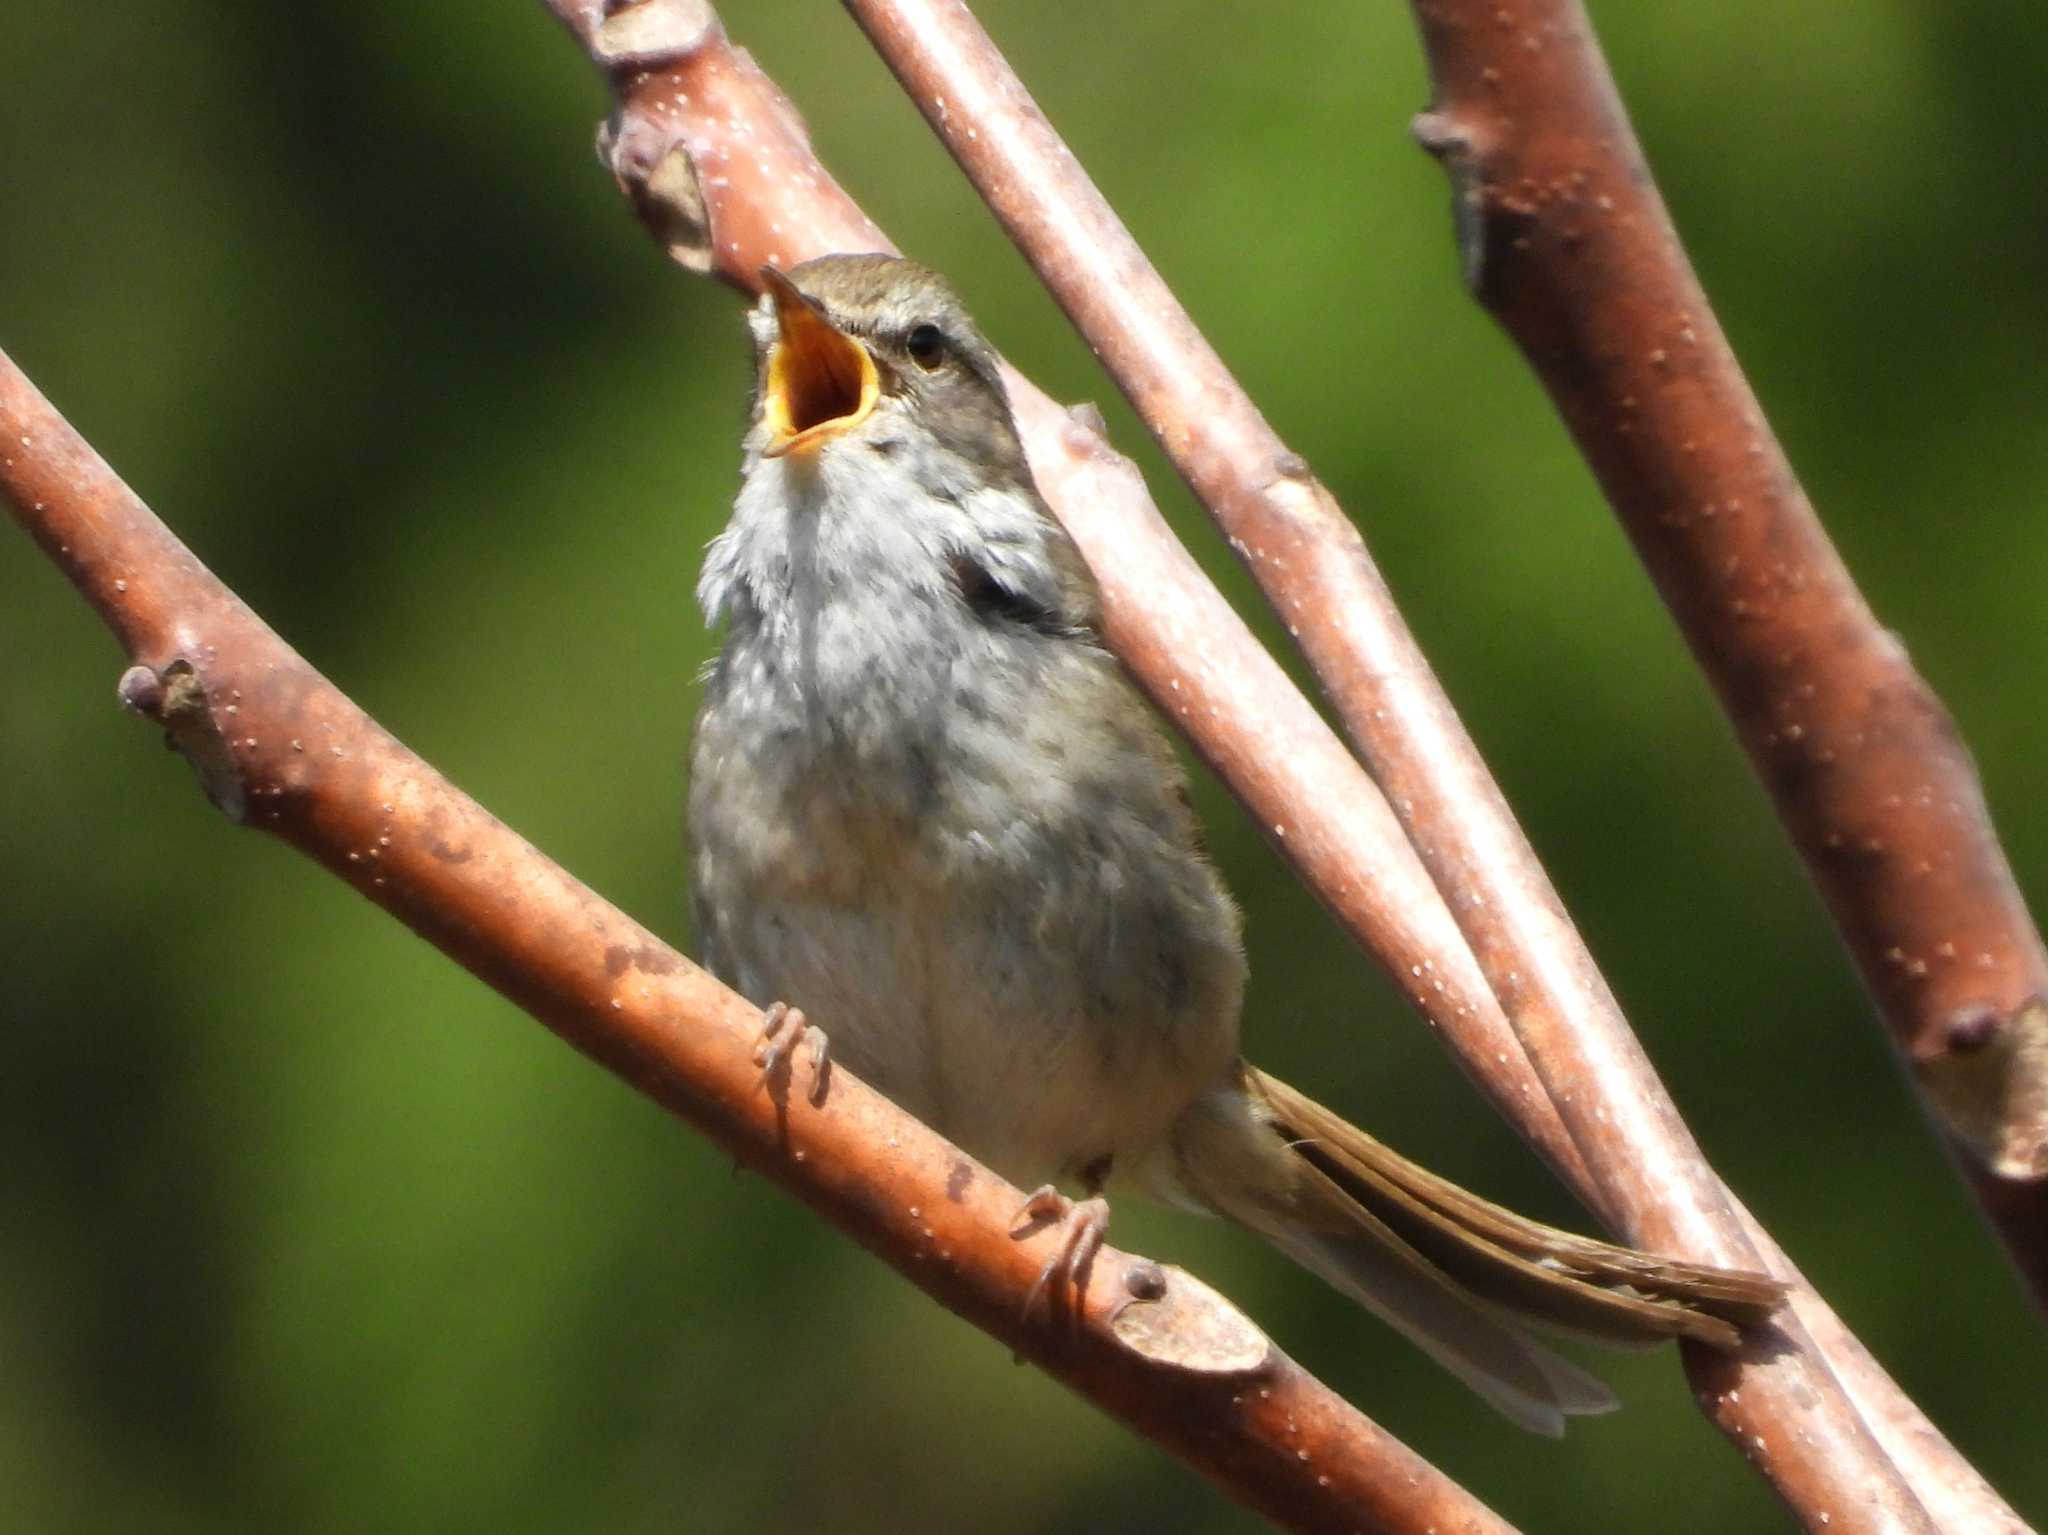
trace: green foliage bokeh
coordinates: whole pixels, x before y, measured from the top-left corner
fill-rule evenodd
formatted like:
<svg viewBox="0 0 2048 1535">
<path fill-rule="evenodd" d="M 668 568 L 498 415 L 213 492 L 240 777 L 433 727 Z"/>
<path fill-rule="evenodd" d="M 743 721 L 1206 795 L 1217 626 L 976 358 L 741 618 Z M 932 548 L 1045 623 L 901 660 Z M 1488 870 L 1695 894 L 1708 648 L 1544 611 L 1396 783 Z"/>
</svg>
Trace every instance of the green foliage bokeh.
<svg viewBox="0 0 2048 1535">
<path fill-rule="evenodd" d="M 115 647 L 25 538 L 3 535 L 0 639 L 17 664 L 0 740 L 0 1361 L 0 1529 L 1243 1531 L 1256 1521 L 945 1314 L 281 846 L 227 829 L 153 737 L 114 709 Z M 730 503 L 749 364 L 734 298 L 661 262 L 588 152 L 600 83 L 534 4 L 318 0 L 287 6 L 16 3 L 0 9 L 0 343 L 209 564 L 384 723 L 561 863 L 681 944 L 680 771 L 706 638 L 689 597 L 697 554 Z M 1427 88 L 1403 7 L 1363 5 L 1085 7 L 986 0 L 983 18 L 1220 351 L 1352 512 L 1710 1155 L 1899 1379 L 2023 1512 L 2048 1513 L 2040 1424 L 2048 1345 L 1931 1139 L 1746 768 L 1576 456 L 1515 353 L 1458 289 L 1442 177 L 1405 134 Z M 2048 574 L 2039 362 L 2048 328 L 2048 139 L 2034 106 L 2048 39 L 2032 6 L 1733 4 L 1598 10 L 1618 78 L 1719 312 L 1839 545 L 1971 738 L 2021 880 L 2039 898 L 2048 836 L 2035 805 L 2048 634 L 2027 605 Z M 1669 1354 L 1595 1361 L 1631 1404 L 1554 1445 L 1522 1438 L 1379 1327 L 1252 1242 L 1210 1225 L 1127 1206 L 1118 1240 L 1198 1267 L 1330 1381 L 1525 1527 L 1723 1531 L 1777 1518 L 1759 1483 L 1694 1415 Z M 1250 1050 L 1429 1163 L 1534 1212 L 1573 1221 L 1570 1204 L 1211 784 L 1201 786 L 1211 842 L 1250 915 Z M 823 157 L 906 249 L 954 275 L 998 346 L 1061 398 L 1098 400 L 1197 554 L 1272 639 L 1246 581 L 872 55 L 836 8 L 763 0 L 726 19 L 801 104 Z"/>
</svg>

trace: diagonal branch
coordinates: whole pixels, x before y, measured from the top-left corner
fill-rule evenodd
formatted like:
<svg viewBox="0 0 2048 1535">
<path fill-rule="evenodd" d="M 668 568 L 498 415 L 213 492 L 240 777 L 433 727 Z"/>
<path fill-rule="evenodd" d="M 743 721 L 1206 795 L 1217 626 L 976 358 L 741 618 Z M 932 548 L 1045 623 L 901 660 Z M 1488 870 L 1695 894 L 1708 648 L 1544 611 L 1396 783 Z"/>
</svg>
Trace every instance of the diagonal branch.
<svg viewBox="0 0 2048 1535">
<path fill-rule="evenodd" d="M 1466 277 L 1474 293 L 1523 349 L 1597 477 L 1730 717 L 1910 1070 L 2037 1302 L 2048 1307 L 2048 959 L 1991 825 L 1974 767 L 1945 708 L 1872 614 L 1805 497 L 1696 279 L 1647 168 L 1579 0 L 1532 0 L 1510 12 L 1465 0 L 1416 4 L 1436 97 L 1416 132 L 1453 178 Z"/>
<path fill-rule="evenodd" d="M 576 1047 L 816 1210 L 940 1302 L 1201 1471 L 1227 1493 L 1291 1529 L 1419 1535 L 1432 1528 L 1513 1534 L 1496 1515 L 1301 1369 L 1220 1296 L 1189 1276 L 1103 1248 L 1074 1329 L 1025 1317 L 1025 1302 L 1056 1235 L 1009 1230 L 1023 1196 L 886 1100 L 835 1067 L 821 1107 L 787 1078 L 764 1091 L 751 1055 L 761 1015 L 461 794 L 316 673 L 190 553 L 0 353 L 0 497 L 110 626 L 134 662 L 119 686 L 124 705 L 163 724 L 218 809 L 295 846 L 490 984 Z"/>
</svg>

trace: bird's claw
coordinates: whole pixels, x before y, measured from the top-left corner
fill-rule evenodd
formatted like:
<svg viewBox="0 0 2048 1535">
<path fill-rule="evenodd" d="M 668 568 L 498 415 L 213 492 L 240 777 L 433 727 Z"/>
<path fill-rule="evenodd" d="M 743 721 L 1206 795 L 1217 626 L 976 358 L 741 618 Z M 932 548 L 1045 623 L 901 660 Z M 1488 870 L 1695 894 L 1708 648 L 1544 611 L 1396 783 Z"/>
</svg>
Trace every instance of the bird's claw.
<svg viewBox="0 0 2048 1535">
<path fill-rule="evenodd" d="M 1012 1223 L 1014 1236 L 1021 1236 L 1045 1221 L 1056 1221 L 1061 1229 L 1059 1239 L 1025 1298 L 1023 1317 L 1029 1322 L 1041 1305 L 1065 1310 L 1073 1334 L 1080 1332 L 1087 1281 L 1094 1258 L 1104 1243 L 1109 1219 L 1109 1205 L 1099 1195 L 1073 1202 L 1048 1183 L 1029 1195 Z"/>
<path fill-rule="evenodd" d="M 801 1041 L 808 1040 L 811 1072 L 808 1099 L 814 1107 L 823 1104 L 828 1084 L 829 1041 L 825 1031 L 810 1024 L 801 1010 L 781 1001 L 775 1001 L 765 1010 L 759 1040 L 752 1057 L 760 1070 L 756 1088 L 766 1088 L 774 1073 L 788 1061 Z"/>
</svg>

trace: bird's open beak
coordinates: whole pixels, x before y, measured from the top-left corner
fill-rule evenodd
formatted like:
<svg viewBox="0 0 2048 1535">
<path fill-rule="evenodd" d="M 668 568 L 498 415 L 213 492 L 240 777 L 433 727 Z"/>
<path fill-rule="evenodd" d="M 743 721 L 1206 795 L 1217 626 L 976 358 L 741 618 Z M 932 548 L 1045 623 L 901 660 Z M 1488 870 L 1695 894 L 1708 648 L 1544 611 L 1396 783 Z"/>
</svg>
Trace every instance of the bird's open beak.
<svg viewBox="0 0 2048 1535">
<path fill-rule="evenodd" d="M 763 455 L 773 457 L 814 448 L 856 427 L 870 413 L 880 392 L 876 367 L 866 347 L 837 328 L 788 278 L 772 267 L 762 267 L 760 275 L 775 304 L 780 336 L 769 352 L 763 413 L 769 434 Z"/>
</svg>

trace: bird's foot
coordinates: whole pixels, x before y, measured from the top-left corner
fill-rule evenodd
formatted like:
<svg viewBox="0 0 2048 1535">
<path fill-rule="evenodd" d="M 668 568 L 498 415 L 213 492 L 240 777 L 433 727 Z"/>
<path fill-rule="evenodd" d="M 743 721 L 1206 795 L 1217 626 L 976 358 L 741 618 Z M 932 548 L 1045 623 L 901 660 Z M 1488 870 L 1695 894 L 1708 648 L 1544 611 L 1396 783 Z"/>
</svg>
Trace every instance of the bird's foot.
<svg viewBox="0 0 2048 1535">
<path fill-rule="evenodd" d="M 811 1074 L 808 1097 L 813 1106 L 821 1105 L 826 1095 L 829 1043 L 825 1031 L 809 1024 L 802 1010 L 777 1000 L 765 1009 L 760 1037 L 752 1058 L 761 1071 L 756 1088 L 765 1088 L 776 1071 L 788 1062 L 799 1044 L 808 1039 Z"/>
<path fill-rule="evenodd" d="M 1092 1261 L 1104 1243 L 1109 1219 L 1109 1205 L 1100 1195 L 1073 1202 L 1048 1183 L 1029 1195 L 1013 1222 L 1013 1236 L 1021 1236 L 1047 1222 L 1058 1222 L 1061 1236 L 1026 1297 L 1023 1315 L 1028 1322 L 1042 1304 L 1066 1310 L 1071 1330 L 1078 1336 L 1083 1314 L 1082 1306 Z"/>
</svg>

